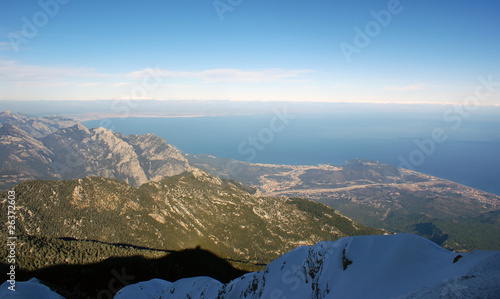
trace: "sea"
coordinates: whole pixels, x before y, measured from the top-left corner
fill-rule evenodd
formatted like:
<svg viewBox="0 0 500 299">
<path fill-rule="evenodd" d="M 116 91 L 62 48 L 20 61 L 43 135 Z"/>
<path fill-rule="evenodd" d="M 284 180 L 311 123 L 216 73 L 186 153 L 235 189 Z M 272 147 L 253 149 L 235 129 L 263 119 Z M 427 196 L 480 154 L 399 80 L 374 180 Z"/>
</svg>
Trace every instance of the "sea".
<svg viewBox="0 0 500 299">
<path fill-rule="evenodd" d="M 356 158 L 374 160 L 399 167 L 405 167 L 427 174 L 449 180 L 495 194 L 500 195 L 500 118 L 495 115 L 468 115 L 456 113 L 309 113 L 284 114 L 276 111 L 268 114 L 248 115 L 181 117 L 134 117 L 94 120 L 83 122 L 86 127 L 91 128 L 102 126 L 125 135 L 153 133 L 184 152 L 194 154 L 209 154 L 217 157 L 257 163 L 303 165 L 314 165 L 321 164 L 342 165 L 348 160 Z"/>
</svg>

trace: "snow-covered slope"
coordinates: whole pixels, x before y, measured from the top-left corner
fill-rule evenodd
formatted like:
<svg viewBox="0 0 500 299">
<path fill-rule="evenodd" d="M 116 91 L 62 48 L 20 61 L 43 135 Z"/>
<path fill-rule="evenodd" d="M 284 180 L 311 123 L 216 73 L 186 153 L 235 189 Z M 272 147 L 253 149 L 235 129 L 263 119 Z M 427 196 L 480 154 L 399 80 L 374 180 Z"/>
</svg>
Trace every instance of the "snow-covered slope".
<svg viewBox="0 0 500 299">
<path fill-rule="evenodd" d="M 16 282 L 13 289 L 7 289 L 13 286 L 7 281 L 0 285 L 0 297 L 5 299 L 10 298 L 28 298 L 51 299 L 60 299 L 64 298 L 52 291 L 46 286 L 40 283 L 36 278 L 33 278 L 28 281 L 24 282 Z"/>
<path fill-rule="evenodd" d="M 408 234 L 367 236 L 347 237 L 334 241 L 321 242 L 311 246 L 301 246 L 283 255 L 269 264 L 264 271 L 249 273 L 226 284 L 208 277 L 198 277 L 182 279 L 173 283 L 158 279 L 128 285 L 117 293 L 114 299 L 141 298 L 310 298 L 500 298 L 500 251 L 477 251 L 459 254 L 446 250 L 423 238 Z M 57 298 L 55 293 L 41 285 L 36 280 L 24 283 L 18 282 L 16 288 L 16 294 L 31 294 L 36 291 L 37 298 Z M 0 286 L 0 298 L 8 298 L 9 291 L 6 282 Z"/>
<path fill-rule="evenodd" d="M 296 248 L 270 263 L 264 271 L 249 273 L 225 285 L 211 278 L 203 277 L 182 279 L 173 283 L 157 280 L 143 282 L 125 287 L 115 297 L 116 299 L 133 298 L 423 298 L 443 297 L 448 298 L 498 298 L 500 294 L 500 252 L 490 251 L 477 251 L 459 254 L 448 251 L 427 240 L 417 236 L 406 234 L 397 235 L 348 237 L 331 242 L 320 242 L 313 246 L 304 246 Z"/>
</svg>

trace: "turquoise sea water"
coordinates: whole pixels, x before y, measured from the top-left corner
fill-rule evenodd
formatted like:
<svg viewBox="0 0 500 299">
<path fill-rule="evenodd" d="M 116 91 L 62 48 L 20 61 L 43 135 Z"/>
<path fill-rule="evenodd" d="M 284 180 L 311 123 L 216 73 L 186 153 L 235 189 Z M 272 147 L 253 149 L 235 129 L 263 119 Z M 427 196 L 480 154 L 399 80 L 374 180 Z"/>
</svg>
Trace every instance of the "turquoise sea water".
<svg viewBox="0 0 500 299">
<path fill-rule="evenodd" d="M 207 153 L 217 157 L 233 158 L 237 160 L 260 163 L 285 164 L 343 164 L 347 160 L 354 158 L 371 159 L 398 166 L 405 161 L 417 171 L 454 181 L 489 192 L 500 195 L 500 119 L 493 117 L 480 117 L 464 119 L 459 123 L 457 119 L 444 119 L 442 114 L 399 115 L 395 114 L 337 114 L 297 114 L 294 118 L 282 119 L 275 114 L 243 116 L 229 116 L 182 118 L 111 118 L 106 127 L 126 135 L 153 133 L 185 152 L 194 154 Z M 84 122 L 85 127 L 92 128 L 100 126 L 103 122 L 95 120 Z"/>
</svg>

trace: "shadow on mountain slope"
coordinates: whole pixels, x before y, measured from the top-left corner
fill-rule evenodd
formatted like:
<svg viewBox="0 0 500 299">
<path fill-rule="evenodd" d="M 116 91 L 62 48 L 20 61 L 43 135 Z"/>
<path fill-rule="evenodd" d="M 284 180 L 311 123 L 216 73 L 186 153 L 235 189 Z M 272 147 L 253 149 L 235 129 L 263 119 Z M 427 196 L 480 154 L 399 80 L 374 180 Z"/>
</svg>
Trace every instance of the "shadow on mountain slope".
<svg viewBox="0 0 500 299">
<path fill-rule="evenodd" d="M 142 281 L 158 278 L 173 282 L 182 278 L 201 276 L 208 276 L 225 283 L 248 272 L 234 268 L 229 262 L 217 256 L 211 252 L 198 247 L 194 249 L 187 249 L 170 253 L 163 257 L 155 259 L 148 259 L 141 256 L 123 257 L 112 257 L 98 263 L 79 265 L 56 265 L 29 272 L 25 271 L 16 273 L 16 281 L 24 281 L 34 277 L 38 278 L 41 282 L 66 298 L 110 298 L 124 286 Z M 2 263 L 0 268 L 7 273 L 7 265 Z"/>
<path fill-rule="evenodd" d="M 432 241 L 440 246 L 443 246 L 444 242 L 448 239 L 448 234 L 445 234 L 431 222 L 426 222 L 428 223 L 419 223 L 411 226 L 411 229 L 415 230 L 419 235 L 424 237 Z"/>
</svg>

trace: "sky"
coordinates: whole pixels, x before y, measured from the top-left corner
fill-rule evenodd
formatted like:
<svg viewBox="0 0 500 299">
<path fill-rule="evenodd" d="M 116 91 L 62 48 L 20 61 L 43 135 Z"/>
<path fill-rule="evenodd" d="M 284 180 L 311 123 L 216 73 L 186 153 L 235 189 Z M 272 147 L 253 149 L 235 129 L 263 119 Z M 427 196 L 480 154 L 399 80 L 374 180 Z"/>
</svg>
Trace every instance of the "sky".
<svg viewBox="0 0 500 299">
<path fill-rule="evenodd" d="M 479 88 L 489 96 L 481 97 L 481 105 L 500 105 L 500 17 L 500 2 L 495 1 L 361 0 L 357 1 L 297 0 L 215 0 L 205 1 L 183 0 L 160 1 L 62 0 L 20 1 L 0 0 L 0 100 L 77 100 L 122 99 L 348 102 L 401 103 L 461 103 Z"/>
</svg>

